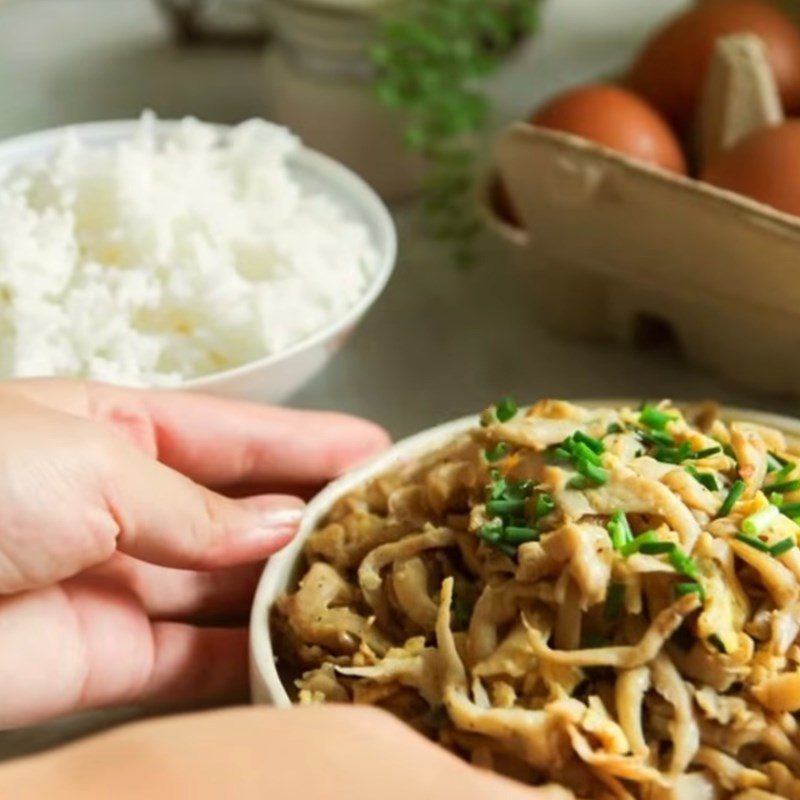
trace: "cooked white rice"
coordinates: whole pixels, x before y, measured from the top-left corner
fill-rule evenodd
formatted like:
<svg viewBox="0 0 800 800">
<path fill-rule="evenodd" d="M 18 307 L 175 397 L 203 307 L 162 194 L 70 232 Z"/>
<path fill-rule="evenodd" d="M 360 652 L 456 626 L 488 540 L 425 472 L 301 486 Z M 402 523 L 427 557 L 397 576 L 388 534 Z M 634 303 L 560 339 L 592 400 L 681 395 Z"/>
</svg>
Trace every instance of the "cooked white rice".
<svg viewBox="0 0 800 800">
<path fill-rule="evenodd" d="M 109 147 L 86 147 L 72 134 L 51 157 L 16 168 L 0 179 L 0 377 L 53 375 L 81 377 L 131 385 L 172 385 L 285 350 L 345 314 L 366 290 L 378 261 L 367 229 L 327 197 L 300 186 L 287 163 L 300 146 L 298 139 L 284 129 L 254 119 L 223 134 L 211 126 L 187 118 L 170 135 L 156 137 L 154 117 L 145 115 L 134 138 Z"/>
</svg>

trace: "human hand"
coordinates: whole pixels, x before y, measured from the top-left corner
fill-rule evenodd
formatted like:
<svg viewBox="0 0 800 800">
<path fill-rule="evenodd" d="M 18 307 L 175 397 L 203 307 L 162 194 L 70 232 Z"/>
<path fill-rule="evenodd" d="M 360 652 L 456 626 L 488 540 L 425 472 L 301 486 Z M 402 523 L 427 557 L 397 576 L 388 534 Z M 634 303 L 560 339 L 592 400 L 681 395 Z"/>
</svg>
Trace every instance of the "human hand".
<svg viewBox="0 0 800 800">
<path fill-rule="evenodd" d="M 0 730 L 80 710 L 118 704 L 185 704 L 244 699 L 247 689 L 247 636 L 245 627 L 200 627 L 198 623 L 244 619 L 261 568 L 259 562 L 290 541 L 304 504 L 295 496 L 267 493 L 281 491 L 303 496 L 387 444 L 386 433 L 369 423 L 339 415 L 289 411 L 181 393 L 135 391 L 75 382 L 42 380 L 0 383 Z"/>
<path fill-rule="evenodd" d="M 427 740 L 385 712 L 365 707 L 329 706 L 278 711 L 266 707 L 223 710 L 137 723 L 49 753 L 0 767 L 0 796 L 24 800 L 83 800 L 88 797 L 113 797 L 117 800 L 171 800 L 176 797 L 209 800 L 228 797 L 244 800 L 315 798 L 319 800 L 441 800 L 448 797 L 463 800 L 567 800 L 573 795 L 560 788 L 533 789 L 473 768 Z"/>
</svg>

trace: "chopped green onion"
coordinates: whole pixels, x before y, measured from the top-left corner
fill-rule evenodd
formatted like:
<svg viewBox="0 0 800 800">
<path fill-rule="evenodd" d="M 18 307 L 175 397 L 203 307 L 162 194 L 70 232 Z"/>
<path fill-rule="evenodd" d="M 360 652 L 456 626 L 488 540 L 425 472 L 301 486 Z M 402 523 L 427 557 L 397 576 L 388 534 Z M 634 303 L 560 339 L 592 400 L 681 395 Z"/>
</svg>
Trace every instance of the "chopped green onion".
<svg viewBox="0 0 800 800">
<path fill-rule="evenodd" d="M 723 654 L 727 654 L 727 649 L 724 643 L 721 639 L 717 634 L 711 634 L 707 640 L 713 647 Z"/>
<path fill-rule="evenodd" d="M 567 486 L 568 488 L 577 490 L 586 488 L 589 482 L 585 476 L 581 475 L 575 475 L 568 481 Z"/>
<path fill-rule="evenodd" d="M 544 493 L 538 496 L 536 503 L 535 515 L 537 520 L 538 519 L 545 516 L 552 512 L 555 508 L 556 504 L 552 497 L 548 493 Z"/>
<path fill-rule="evenodd" d="M 780 509 L 773 505 L 769 505 L 742 520 L 742 528 L 743 532 L 752 536 L 757 535 L 761 533 L 772 525 L 781 513 Z"/>
<path fill-rule="evenodd" d="M 717 491 L 719 487 L 715 476 L 711 473 L 698 471 L 695 467 L 689 466 L 685 469 L 693 478 L 710 491 Z"/>
<path fill-rule="evenodd" d="M 605 447 L 600 440 L 590 436 L 582 431 L 578 430 L 573 436 L 575 441 L 583 444 L 598 455 L 600 455 L 605 452 Z"/>
<path fill-rule="evenodd" d="M 514 417 L 518 412 L 518 408 L 513 399 L 506 397 L 497 403 L 495 414 L 500 423 L 505 423 Z"/>
<path fill-rule="evenodd" d="M 634 537 L 626 516 L 621 510 L 617 510 L 612 515 L 609 521 L 607 528 L 612 540 L 612 544 L 615 550 L 621 551 L 625 545 L 633 541 Z"/>
<path fill-rule="evenodd" d="M 614 423 L 609 424 L 606 430 L 606 435 L 617 434 L 623 433 L 624 429 L 619 423 L 614 422 Z"/>
<path fill-rule="evenodd" d="M 502 541 L 498 542 L 492 544 L 493 547 L 505 555 L 512 560 L 516 559 L 517 551 L 515 546 Z"/>
<path fill-rule="evenodd" d="M 657 531 L 647 531 L 637 536 L 631 541 L 624 545 L 621 551 L 622 555 L 627 558 L 639 552 L 641 548 L 644 544 L 658 542 L 658 536 Z"/>
<path fill-rule="evenodd" d="M 717 445 L 692 453 L 691 458 L 695 460 L 701 460 L 712 456 L 721 453 L 723 449 L 721 446 Z"/>
<path fill-rule="evenodd" d="M 486 503 L 486 508 L 489 513 L 493 515 L 508 515 L 517 514 L 524 510 L 526 502 L 524 499 L 501 499 L 499 500 L 491 500 Z"/>
<path fill-rule="evenodd" d="M 654 452 L 654 457 L 661 462 L 668 463 L 679 464 L 692 456 L 691 446 L 689 442 L 683 442 L 677 447 L 661 447 Z"/>
<path fill-rule="evenodd" d="M 731 487 L 718 513 L 718 517 L 725 517 L 730 514 L 734 506 L 742 496 L 746 487 L 745 481 L 737 480 Z"/>
<path fill-rule="evenodd" d="M 771 492 L 768 499 L 771 505 L 779 507 L 783 504 L 784 500 L 784 495 L 778 492 Z"/>
<path fill-rule="evenodd" d="M 604 612 L 605 618 L 610 621 L 618 618 L 621 612 L 625 597 L 625 585 L 621 583 L 611 583 L 608 588 Z"/>
<path fill-rule="evenodd" d="M 797 464 L 787 461 L 778 471 L 770 473 L 775 482 L 786 481 L 796 468 Z"/>
<path fill-rule="evenodd" d="M 647 444 L 658 446 L 670 447 L 675 445 L 675 441 L 673 437 L 667 433 L 662 431 L 652 431 L 648 432 L 640 431 L 638 433 L 640 439 Z"/>
<path fill-rule="evenodd" d="M 668 423 L 678 419 L 677 414 L 667 412 L 661 409 L 646 404 L 641 411 L 639 419 L 640 423 L 650 428 L 658 430 L 662 430 L 666 427 Z"/>
<path fill-rule="evenodd" d="M 671 553 L 676 549 L 676 545 L 671 542 L 658 541 L 654 542 L 645 542 L 640 546 L 639 551 L 645 555 L 657 555 Z"/>
<path fill-rule="evenodd" d="M 533 492 L 533 481 L 529 480 L 508 483 L 506 495 L 508 499 L 517 500 L 529 498 Z"/>
<path fill-rule="evenodd" d="M 672 565 L 679 573 L 695 580 L 699 579 L 700 575 L 697 563 L 689 556 L 678 548 L 676 546 L 669 554 L 669 559 Z"/>
<path fill-rule="evenodd" d="M 485 451 L 485 457 L 488 462 L 494 463 L 506 457 L 510 451 L 510 448 L 508 444 L 504 442 L 498 442 L 494 447 L 490 448 Z"/>
<path fill-rule="evenodd" d="M 529 542 L 536 541 L 540 538 L 541 534 L 538 530 L 530 527 L 507 526 L 504 532 L 504 541 L 516 545 L 523 544 Z"/>
<path fill-rule="evenodd" d="M 768 451 L 767 458 L 768 472 L 773 472 L 778 471 L 786 467 L 790 463 L 772 451 Z"/>
<path fill-rule="evenodd" d="M 601 460 L 599 455 L 591 448 L 582 442 L 575 442 L 572 447 L 573 456 L 578 461 L 584 460 L 594 465 L 599 466 L 601 465 Z"/>
<path fill-rule="evenodd" d="M 760 539 L 754 536 L 743 533 L 736 533 L 735 538 L 755 549 L 765 553 L 770 553 L 770 547 Z"/>
<path fill-rule="evenodd" d="M 608 471 L 601 467 L 584 460 L 580 460 L 576 465 L 579 472 L 597 486 L 607 483 L 609 479 L 609 475 Z"/>
<path fill-rule="evenodd" d="M 780 512 L 788 517 L 793 518 L 800 516 L 800 502 L 795 502 L 791 503 L 785 503 L 780 506 Z"/>
<path fill-rule="evenodd" d="M 503 532 L 503 526 L 501 520 L 493 520 L 486 523 L 479 529 L 478 536 L 485 541 L 492 543 L 498 542 L 502 538 Z"/>
<path fill-rule="evenodd" d="M 700 583 L 692 581 L 694 582 L 683 582 L 676 584 L 675 591 L 676 596 L 681 597 L 695 593 L 700 596 L 701 600 L 705 600 L 706 595 L 704 587 Z"/>
<path fill-rule="evenodd" d="M 774 483 L 766 487 L 770 492 L 781 493 L 791 493 L 800 490 L 800 480 L 793 480 L 789 481 L 785 481 L 780 483 Z"/>
<path fill-rule="evenodd" d="M 781 556 L 792 549 L 796 546 L 796 541 L 793 537 L 788 537 L 770 547 L 770 554 L 776 558 Z"/>
<path fill-rule="evenodd" d="M 505 479 L 501 478 L 493 481 L 487 488 L 487 496 L 489 500 L 493 500 L 502 499 L 505 495 L 508 489 L 508 485 Z"/>
<path fill-rule="evenodd" d="M 564 447 L 560 446 L 553 451 L 555 456 L 558 460 L 571 461 L 572 459 L 572 455 L 570 451 Z"/>
</svg>

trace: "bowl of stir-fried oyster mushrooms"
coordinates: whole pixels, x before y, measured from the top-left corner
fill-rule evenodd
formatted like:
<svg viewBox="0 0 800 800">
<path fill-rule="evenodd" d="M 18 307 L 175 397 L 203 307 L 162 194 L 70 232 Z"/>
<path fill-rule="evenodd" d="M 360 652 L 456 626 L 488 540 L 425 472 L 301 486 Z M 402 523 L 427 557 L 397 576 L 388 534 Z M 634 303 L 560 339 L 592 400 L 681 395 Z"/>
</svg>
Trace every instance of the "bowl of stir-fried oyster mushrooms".
<svg viewBox="0 0 800 800">
<path fill-rule="evenodd" d="M 298 541 L 268 565 L 257 596 L 252 625 L 254 695 L 273 703 L 365 703 L 383 707 L 460 757 L 530 784 L 559 783 L 582 798 L 800 800 L 800 421 L 708 407 L 679 409 L 665 402 L 634 407 L 585 407 L 549 399 L 524 410 L 505 399 L 475 418 L 450 424 L 402 443 L 376 462 L 332 485 L 312 503 Z"/>
</svg>

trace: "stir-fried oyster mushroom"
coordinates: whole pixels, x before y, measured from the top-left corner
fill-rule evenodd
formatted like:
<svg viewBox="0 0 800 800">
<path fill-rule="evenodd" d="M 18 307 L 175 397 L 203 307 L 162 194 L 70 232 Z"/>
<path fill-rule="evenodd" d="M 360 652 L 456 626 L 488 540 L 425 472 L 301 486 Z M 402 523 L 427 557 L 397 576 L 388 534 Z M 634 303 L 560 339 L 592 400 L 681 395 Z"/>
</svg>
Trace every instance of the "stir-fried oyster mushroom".
<svg viewBox="0 0 800 800">
<path fill-rule="evenodd" d="M 481 424 L 439 450 L 380 477 L 339 501 L 306 545 L 306 570 L 295 591 L 277 604 L 275 621 L 284 669 L 295 669 L 299 702 L 370 702 L 384 707 L 471 762 L 533 784 L 558 783 L 578 797 L 644 800 L 723 800 L 800 799 L 800 645 L 800 450 L 780 432 L 744 421 L 725 422 L 705 407 L 695 421 L 667 403 L 634 409 L 592 409 L 546 400 L 522 412 L 505 400 L 482 414 Z"/>
</svg>

